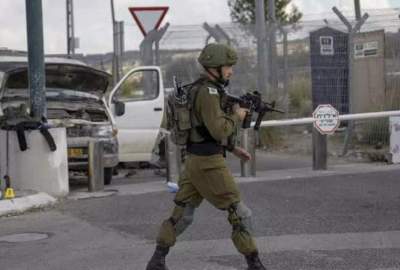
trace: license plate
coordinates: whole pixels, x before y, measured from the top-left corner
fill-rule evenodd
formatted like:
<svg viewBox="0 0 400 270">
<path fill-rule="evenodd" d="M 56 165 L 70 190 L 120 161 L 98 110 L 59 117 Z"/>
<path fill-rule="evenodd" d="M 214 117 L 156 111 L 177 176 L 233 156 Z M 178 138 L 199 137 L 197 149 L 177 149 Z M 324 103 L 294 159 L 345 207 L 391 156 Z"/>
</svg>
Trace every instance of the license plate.
<svg viewBox="0 0 400 270">
<path fill-rule="evenodd" d="M 72 148 L 68 149 L 68 157 L 75 158 L 82 157 L 83 155 L 83 149 L 79 148 Z"/>
</svg>

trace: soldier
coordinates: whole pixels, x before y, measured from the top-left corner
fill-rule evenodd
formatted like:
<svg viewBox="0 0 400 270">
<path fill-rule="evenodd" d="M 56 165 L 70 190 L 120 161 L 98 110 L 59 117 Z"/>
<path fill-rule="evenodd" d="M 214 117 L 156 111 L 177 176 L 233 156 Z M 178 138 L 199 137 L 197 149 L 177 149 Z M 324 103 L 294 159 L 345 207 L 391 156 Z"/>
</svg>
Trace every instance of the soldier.
<svg viewBox="0 0 400 270">
<path fill-rule="evenodd" d="M 235 105 L 230 114 L 225 112 L 221 106 L 221 96 L 233 73 L 232 67 L 237 61 L 237 54 L 231 47 L 221 44 L 209 44 L 202 51 L 198 59 L 199 63 L 203 66 L 206 71 L 194 85 L 191 90 L 193 98 L 192 103 L 194 107 L 191 117 L 194 128 L 190 129 L 190 137 L 187 147 L 187 156 L 185 162 L 185 168 L 179 180 L 179 190 L 176 195 L 174 201 L 176 205 L 172 212 L 171 216 L 162 223 L 157 239 L 157 245 L 155 251 L 148 264 L 146 270 L 167 270 L 165 263 L 165 258 L 170 248 L 176 243 L 176 238 L 192 223 L 195 210 L 201 203 L 204 198 L 217 208 L 228 212 L 228 220 L 232 227 L 232 241 L 239 252 L 245 256 L 248 266 L 248 270 L 266 270 L 259 258 L 257 247 L 251 235 L 251 210 L 241 201 L 240 193 L 232 175 L 226 165 L 223 153 L 226 149 L 231 151 L 236 156 L 245 161 L 251 158 L 250 154 L 242 148 L 231 145 L 223 145 L 235 131 L 237 126 L 242 122 L 246 115 L 247 110 Z"/>
</svg>

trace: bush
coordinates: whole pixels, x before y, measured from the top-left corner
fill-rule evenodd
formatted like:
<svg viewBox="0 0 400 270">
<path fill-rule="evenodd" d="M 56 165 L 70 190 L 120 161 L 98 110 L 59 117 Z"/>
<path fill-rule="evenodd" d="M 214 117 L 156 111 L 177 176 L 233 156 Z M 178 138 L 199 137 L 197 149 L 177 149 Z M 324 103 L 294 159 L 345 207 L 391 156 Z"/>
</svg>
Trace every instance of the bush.
<svg viewBox="0 0 400 270">
<path fill-rule="evenodd" d="M 389 118 L 382 118 L 384 119 L 372 120 L 371 120 L 367 122 L 361 127 L 360 126 L 361 132 L 358 133 L 358 138 L 361 143 L 364 143 L 369 145 L 380 146 L 389 144 L 390 139 L 389 122 Z"/>
<path fill-rule="evenodd" d="M 278 146 L 282 144 L 284 140 L 283 137 L 283 132 L 281 128 L 267 127 L 263 127 L 265 128 L 260 128 L 259 133 L 259 140 L 260 138 L 259 145 L 261 147 L 267 147 L 269 148 Z"/>
<path fill-rule="evenodd" d="M 304 78 L 300 78 L 292 82 L 289 87 L 289 111 L 296 117 L 309 117 L 312 113 L 311 87 L 310 79 Z"/>
</svg>

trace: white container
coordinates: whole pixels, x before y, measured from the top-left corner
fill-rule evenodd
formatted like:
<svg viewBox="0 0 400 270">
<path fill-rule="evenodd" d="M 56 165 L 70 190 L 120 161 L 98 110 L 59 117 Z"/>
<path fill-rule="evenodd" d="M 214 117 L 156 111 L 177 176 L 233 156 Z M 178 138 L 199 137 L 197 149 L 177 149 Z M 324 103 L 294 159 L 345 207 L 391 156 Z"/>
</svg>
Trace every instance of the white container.
<svg viewBox="0 0 400 270">
<path fill-rule="evenodd" d="M 19 147 L 17 136 L 15 131 L 10 131 L 0 130 L 0 176 L 3 180 L 5 174 L 9 174 L 11 181 L 11 187 L 18 190 L 32 190 L 45 192 L 53 196 L 60 197 L 67 195 L 69 191 L 67 150 L 66 133 L 66 128 L 51 128 L 49 131 L 53 137 L 57 148 L 54 152 L 51 151 L 47 142 L 39 130 L 30 130 L 25 132 L 28 149 L 22 152 Z M 9 145 L 8 152 L 8 173 L 7 170 L 7 140 Z"/>
</svg>

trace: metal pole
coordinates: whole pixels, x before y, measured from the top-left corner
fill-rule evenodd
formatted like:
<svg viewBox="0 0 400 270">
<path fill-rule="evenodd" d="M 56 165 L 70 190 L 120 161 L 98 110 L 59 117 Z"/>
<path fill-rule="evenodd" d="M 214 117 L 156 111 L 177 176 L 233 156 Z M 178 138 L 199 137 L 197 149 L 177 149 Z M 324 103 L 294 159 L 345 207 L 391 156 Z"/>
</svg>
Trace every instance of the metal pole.
<svg viewBox="0 0 400 270">
<path fill-rule="evenodd" d="M 256 175 L 256 145 L 257 147 L 259 133 L 253 129 L 249 129 L 248 145 L 249 149 L 250 150 L 248 150 L 252 158 L 250 161 L 250 170 L 251 176 L 255 177 Z"/>
<path fill-rule="evenodd" d="M 361 20 L 361 11 L 360 0 L 354 0 L 355 10 L 355 17 L 357 21 Z"/>
<path fill-rule="evenodd" d="M 284 80 L 283 84 L 284 90 L 284 99 L 285 117 L 288 118 L 289 110 L 289 93 L 288 86 L 289 88 L 288 77 L 288 34 L 286 30 L 282 28 L 283 34 L 284 35 L 283 40 L 283 48 L 284 66 L 284 70 L 283 68 L 284 76 L 283 74 Z"/>
<path fill-rule="evenodd" d="M 116 51 L 115 54 L 115 70 L 116 68 L 115 77 L 115 81 L 117 82 L 121 79 L 122 69 L 122 59 L 124 51 L 124 22 L 122 21 L 116 21 L 115 24 L 116 29 L 115 44 Z"/>
<path fill-rule="evenodd" d="M 231 39 L 227 33 L 217 24 L 213 27 L 208 24 L 205 22 L 203 25 L 203 29 L 205 29 L 208 33 L 209 35 L 206 41 L 206 44 L 208 44 L 208 42 L 211 37 L 214 38 L 217 43 L 224 43 L 230 45 L 231 43 Z"/>
<path fill-rule="evenodd" d="M 165 150 L 166 168 L 166 181 L 168 182 L 172 181 L 173 177 L 172 176 L 172 156 L 170 152 L 171 143 L 170 134 L 167 134 L 165 138 Z"/>
<path fill-rule="evenodd" d="M 159 41 L 157 41 L 159 40 L 155 41 L 155 65 L 158 66 L 160 65 L 160 61 L 159 48 Z"/>
<path fill-rule="evenodd" d="M 312 132 L 313 150 L 313 170 L 326 170 L 327 168 L 327 161 L 328 157 L 327 146 L 327 135 L 320 134 L 320 132 L 315 128 L 314 127 Z"/>
<path fill-rule="evenodd" d="M 339 115 L 337 120 L 341 121 L 358 120 L 367 119 L 382 118 L 392 116 L 399 116 L 400 114 L 400 109 L 395 111 L 372 112 L 366 113 L 351 114 Z M 280 120 L 274 120 L 262 121 L 260 125 L 260 127 L 284 126 L 295 125 L 306 124 L 310 124 L 314 122 L 316 120 L 312 117 L 309 117 L 305 118 L 290 119 Z M 256 122 L 252 122 L 251 124 L 252 128 Z"/>
<path fill-rule="evenodd" d="M 354 108 L 353 89 L 352 85 L 353 63 L 353 40 L 354 34 L 352 30 L 351 30 L 348 35 L 348 51 L 347 49 L 349 62 L 348 65 L 348 97 L 349 111 L 350 113 L 354 113 Z M 347 132 L 345 134 L 344 145 L 342 153 L 343 156 L 347 154 L 348 149 L 351 142 L 354 126 L 354 122 L 349 120 L 347 128 Z"/>
<path fill-rule="evenodd" d="M 277 90 L 278 83 L 277 78 L 277 73 L 276 50 L 276 13 L 275 0 L 269 0 L 268 3 L 268 27 L 269 37 L 268 48 L 269 54 L 268 52 L 269 72 L 269 84 L 271 88 L 271 92 L 273 92 Z"/>
<path fill-rule="evenodd" d="M 104 145 L 103 141 L 93 140 L 89 142 L 88 153 L 88 172 L 89 176 L 88 183 L 88 189 L 90 192 L 102 190 L 104 189 L 104 170 L 103 153 Z"/>
<path fill-rule="evenodd" d="M 140 53 L 142 64 L 143 65 L 154 65 L 154 60 L 153 43 L 158 43 L 161 39 L 167 30 L 169 26 L 169 23 L 166 23 L 163 27 L 158 30 L 154 29 L 150 31 L 147 34 L 143 40 L 140 44 Z"/>
<path fill-rule="evenodd" d="M 113 52 L 112 71 L 113 85 L 115 86 L 118 82 L 120 78 L 119 69 L 119 62 L 117 53 L 118 49 L 118 27 L 117 23 L 115 19 L 114 2 L 113 0 L 110 0 L 112 20 L 113 38 Z"/>
<path fill-rule="evenodd" d="M 30 104 L 31 116 L 39 119 L 47 116 L 45 88 L 45 66 L 44 61 L 43 38 L 42 0 L 26 0 L 26 12 L 27 30 L 28 52 L 29 71 L 28 71 L 30 94 Z"/>
<path fill-rule="evenodd" d="M 354 114 L 354 91 L 352 83 L 353 65 L 354 44 L 353 43 L 355 33 L 359 31 L 364 23 L 368 19 L 369 15 L 366 13 L 359 19 L 354 27 L 336 7 L 333 7 L 332 10 L 339 18 L 348 29 L 348 46 L 347 50 L 348 54 L 348 79 L 347 86 L 348 84 L 349 112 Z M 347 153 L 354 127 L 354 123 L 351 121 L 349 121 L 344 141 L 344 145 L 342 155 L 344 155 Z M 356 6 L 356 9 L 360 9 L 358 2 L 358 7 Z"/>
<path fill-rule="evenodd" d="M 73 6 L 73 0 L 66 0 L 67 23 L 67 52 L 68 56 L 76 54 L 75 53 L 75 45 L 74 26 Z"/>
<path fill-rule="evenodd" d="M 257 89 L 262 93 L 267 93 L 266 74 L 266 45 L 265 47 L 266 41 L 266 37 L 265 14 L 265 0 L 254 0 L 256 9 L 256 26 L 257 48 L 257 65 L 258 69 L 257 80 Z"/>
<path fill-rule="evenodd" d="M 249 151 L 249 138 L 248 129 L 242 129 L 241 132 L 241 147 L 245 149 L 247 151 Z M 241 160 L 240 159 L 241 171 L 241 175 L 242 177 L 246 177 L 250 176 L 250 167 L 248 162 L 244 162 Z"/>
</svg>

